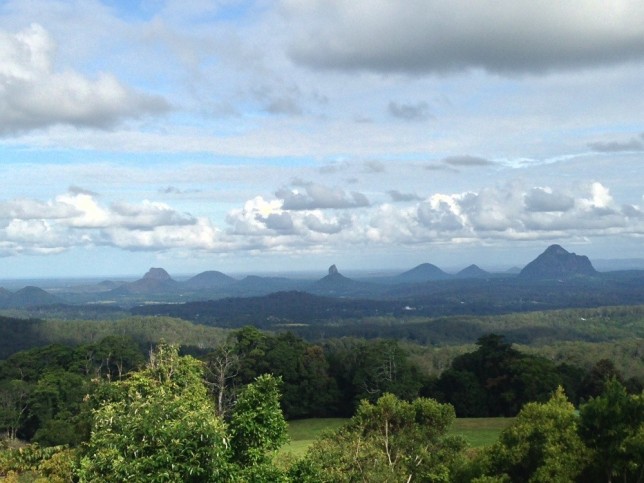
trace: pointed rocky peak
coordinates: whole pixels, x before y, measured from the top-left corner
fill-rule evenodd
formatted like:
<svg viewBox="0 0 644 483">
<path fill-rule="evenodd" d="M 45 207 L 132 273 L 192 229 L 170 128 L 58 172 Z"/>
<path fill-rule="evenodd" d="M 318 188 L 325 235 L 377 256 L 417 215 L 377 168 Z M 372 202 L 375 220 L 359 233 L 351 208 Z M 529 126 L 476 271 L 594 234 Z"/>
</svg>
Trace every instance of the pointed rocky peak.
<svg viewBox="0 0 644 483">
<path fill-rule="evenodd" d="M 169 275 L 167 271 L 162 268 L 156 268 L 152 267 L 154 268 L 150 268 L 143 278 L 144 280 L 148 280 L 163 281 L 172 280 L 171 276 Z"/>
<path fill-rule="evenodd" d="M 320 280 L 323 281 L 331 281 L 335 283 L 339 281 L 344 281 L 349 280 L 349 279 L 342 275 L 337 268 L 335 264 L 334 264 L 329 267 L 328 271 L 328 275 L 327 275 Z"/>
<path fill-rule="evenodd" d="M 338 271 L 336 265 L 331 265 L 328 270 L 328 274 L 322 278 L 314 282 L 309 288 L 313 293 L 320 295 L 330 295 L 335 296 L 344 295 L 355 292 L 355 290 L 361 287 L 360 283 L 344 276 Z"/>
<path fill-rule="evenodd" d="M 554 244 L 550 246 L 540 255 L 521 270 L 519 277 L 526 279 L 563 279 L 581 276 L 592 276 L 597 274 L 588 257 L 577 255 L 566 250 L 559 245 Z"/>
</svg>

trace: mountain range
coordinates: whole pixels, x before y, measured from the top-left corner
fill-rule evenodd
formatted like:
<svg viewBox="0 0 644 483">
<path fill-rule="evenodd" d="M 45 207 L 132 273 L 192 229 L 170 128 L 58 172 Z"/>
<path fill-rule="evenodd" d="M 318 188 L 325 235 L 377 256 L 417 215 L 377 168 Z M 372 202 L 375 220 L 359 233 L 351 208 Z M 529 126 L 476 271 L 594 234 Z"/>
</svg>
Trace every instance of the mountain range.
<svg viewBox="0 0 644 483">
<path fill-rule="evenodd" d="M 167 271 L 158 267 L 151 268 L 142 278 L 131 282 L 119 282 L 106 280 L 98 284 L 73 287 L 54 295 L 35 287 L 26 287 L 14 293 L 0 288 L 0 308 L 31 307 L 66 303 L 70 304 L 109 303 L 130 307 L 145 303 L 156 303 L 212 300 L 226 298 L 262 296 L 277 292 L 297 291 L 325 297 L 345 297 L 369 299 L 404 299 L 410 297 L 426 299 L 450 292 L 456 298 L 459 294 L 488 293 L 500 290 L 514 290 L 525 285 L 541 284 L 543 288 L 565 282 L 579 284 L 595 283 L 599 280 L 626 279 L 619 290 L 643 289 L 638 285 L 644 277 L 644 271 L 597 273 L 588 257 L 569 252 L 559 245 L 552 245 L 517 273 L 490 273 L 473 264 L 454 274 L 447 273 L 431 263 L 423 263 L 409 270 L 393 276 L 353 279 L 342 275 L 336 265 L 331 265 L 326 275 L 317 280 L 280 277 L 264 277 L 252 275 L 241 279 L 237 279 L 216 270 L 204 271 L 186 280 L 180 281 L 173 279 Z"/>
</svg>

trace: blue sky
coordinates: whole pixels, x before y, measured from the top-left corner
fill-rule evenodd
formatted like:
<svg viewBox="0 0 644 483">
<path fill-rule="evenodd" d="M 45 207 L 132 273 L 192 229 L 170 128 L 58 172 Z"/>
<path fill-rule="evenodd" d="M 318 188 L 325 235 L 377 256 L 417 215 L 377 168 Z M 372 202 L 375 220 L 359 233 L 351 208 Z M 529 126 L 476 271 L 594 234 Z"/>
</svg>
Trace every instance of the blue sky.
<svg viewBox="0 0 644 483">
<path fill-rule="evenodd" d="M 174 274 L 188 274 L 213 269 L 232 273 L 326 269 L 333 262 L 343 271 L 384 268 L 407 269 L 425 261 L 456 270 L 474 262 L 488 269 L 525 264 L 553 242 L 592 258 L 643 258 L 644 206 L 644 3 L 633 1 L 484 1 L 384 0 L 180 1 L 0 0 L 0 278 L 142 274 L 151 266 L 161 266 Z"/>
</svg>

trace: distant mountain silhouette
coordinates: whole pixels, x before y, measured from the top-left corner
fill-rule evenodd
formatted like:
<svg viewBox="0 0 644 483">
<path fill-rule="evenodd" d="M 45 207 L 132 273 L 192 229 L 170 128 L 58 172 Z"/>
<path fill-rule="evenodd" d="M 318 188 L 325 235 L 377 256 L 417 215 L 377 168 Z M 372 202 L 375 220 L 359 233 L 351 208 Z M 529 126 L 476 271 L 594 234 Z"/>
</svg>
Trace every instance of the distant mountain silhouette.
<svg viewBox="0 0 644 483">
<path fill-rule="evenodd" d="M 232 284 L 236 282 L 235 279 L 219 271 L 205 271 L 196 275 L 182 283 L 182 286 L 192 290 L 201 290 L 221 288 Z"/>
<path fill-rule="evenodd" d="M 490 276 L 490 273 L 482 269 L 476 265 L 472 264 L 460 271 L 455 275 L 458 278 L 486 278 Z"/>
<path fill-rule="evenodd" d="M 159 293 L 176 292 L 180 286 L 179 282 L 173 280 L 169 274 L 162 268 L 150 268 L 143 278 L 130 283 L 126 283 L 110 292 L 116 295 L 137 294 L 152 294 Z"/>
<path fill-rule="evenodd" d="M 171 276 L 169 275 L 167 271 L 162 268 L 153 268 L 155 267 L 149 269 L 147 273 L 143 276 L 143 280 L 166 281 L 172 280 Z"/>
<path fill-rule="evenodd" d="M 10 291 L 3 287 L 0 287 L 0 304 L 3 303 L 4 300 L 8 300 L 11 297 L 12 293 Z"/>
<path fill-rule="evenodd" d="M 518 278 L 529 280 L 560 279 L 565 279 L 582 276 L 594 276 L 598 273 L 592 265 L 588 257 L 576 255 L 567 251 L 559 245 L 555 245 L 550 246 L 540 255 L 521 270 Z"/>
<path fill-rule="evenodd" d="M 365 284 L 355 281 L 342 275 L 334 264 L 329 267 L 328 271 L 328 275 L 313 283 L 307 291 L 315 294 L 334 295 L 346 295 L 360 290 Z"/>
<path fill-rule="evenodd" d="M 430 281 L 450 279 L 452 277 L 435 265 L 428 263 L 423 263 L 410 270 L 403 273 L 395 277 L 396 281 L 400 283 L 418 283 Z"/>
<path fill-rule="evenodd" d="M 27 286 L 14 293 L 8 293 L 4 292 L 0 303 L 7 308 L 24 308 L 60 304 L 62 300 L 40 288 L 33 286 Z"/>
</svg>

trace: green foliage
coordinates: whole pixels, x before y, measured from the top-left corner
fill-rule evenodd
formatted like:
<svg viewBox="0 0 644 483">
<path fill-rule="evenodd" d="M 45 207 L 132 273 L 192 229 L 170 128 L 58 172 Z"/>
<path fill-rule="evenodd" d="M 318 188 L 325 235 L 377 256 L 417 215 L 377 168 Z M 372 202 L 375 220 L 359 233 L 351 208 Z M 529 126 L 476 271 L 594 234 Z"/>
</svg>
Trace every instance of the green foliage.
<svg viewBox="0 0 644 483">
<path fill-rule="evenodd" d="M 141 365 L 143 357 L 139 349 L 131 340 L 122 337 L 110 336 L 94 344 L 74 347 L 68 347 L 57 344 L 18 352 L 0 363 L 0 429 L 7 430 L 11 437 L 19 437 L 46 445 L 77 445 L 88 437 L 87 425 L 82 413 L 83 399 L 91 390 L 90 377 L 122 378 L 125 374 Z"/>
<path fill-rule="evenodd" d="M 202 382 L 201 363 L 190 357 L 179 357 L 177 347 L 160 345 L 152 355 L 150 362 L 146 368 L 127 379 L 109 384 L 109 389 L 99 394 L 98 407 L 94 412 L 91 438 L 84 451 L 79 471 L 80 481 L 151 481 L 221 481 L 228 473 L 228 442 L 223 423 L 216 417 L 213 405 Z"/>
<path fill-rule="evenodd" d="M 608 481 L 620 479 L 624 481 L 641 481 L 644 476 L 644 393 L 637 395 L 628 395 L 624 387 L 614 378 L 606 386 L 604 391 L 600 396 L 593 398 L 580 408 L 580 432 L 586 444 L 592 452 L 591 465 L 586 475 L 588 481 Z"/>
<path fill-rule="evenodd" d="M 245 327 L 235 333 L 233 347 L 239 362 L 238 380 L 242 383 L 249 383 L 262 374 L 271 373 L 282 378 L 282 409 L 286 418 L 317 417 L 334 414 L 339 396 L 336 383 L 329 373 L 329 366 L 325 353 L 320 346 L 310 344 L 288 332 L 271 336 L 263 333 L 253 327 Z"/>
<path fill-rule="evenodd" d="M 280 380 L 270 375 L 262 375 L 242 390 L 234 406 L 229 424 L 230 438 L 234 461 L 242 467 L 267 465 L 270 461 L 271 455 L 288 440 L 287 425 L 279 405 L 280 395 L 279 390 Z"/>
<path fill-rule="evenodd" d="M 586 396 L 595 397 L 603 393 L 606 385 L 610 380 L 614 379 L 623 384 L 623 378 L 620 372 L 615 367 L 612 361 L 608 359 L 601 359 L 594 365 L 582 381 L 581 388 L 582 394 Z"/>
<path fill-rule="evenodd" d="M 339 415 L 352 415 L 361 400 L 365 399 L 374 402 L 385 393 L 391 393 L 402 399 L 410 400 L 419 396 L 420 390 L 428 378 L 413 364 L 408 359 L 407 352 L 401 348 L 397 341 L 389 340 L 381 340 L 369 341 L 352 339 L 337 341 L 330 341 L 324 346 L 329 366 L 329 372 L 336 382 L 341 394 L 341 399 L 338 410 Z"/>
<path fill-rule="evenodd" d="M 461 457 L 464 444 L 461 438 L 446 436 L 447 429 L 455 418 L 453 408 L 430 399 L 418 398 L 411 402 L 403 401 L 391 394 L 385 394 L 374 404 L 363 400 L 354 416 L 346 426 L 322 438 L 310 448 L 305 458 L 293 466 L 291 473 L 294 480 L 308 482 L 379 481 L 449 481 L 451 470 Z"/>
<path fill-rule="evenodd" d="M 523 404 L 530 401 L 545 401 L 553 390 L 562 382 L 554 364 L 545 358 L 521 353 L 505 342 L 504 337 L 496 334 L 491 334 L 478 339 L 478 350 L 456 357 L 452 362 L 451 370 L 445 372 L 438 381 L 436 386 L 443 399 L 453 403 L 459 416 L 511 416 L 517 413 Z"/>
<path fill-rule="evenodd" d="M 34 386 L 20 379 L 8 379 L 0 382 L 0 429 L 4 431 L 11 440 L 16 439 L 19 430 L 26 416 L 28 408 L 30 394 Z"/>
<path fill-rule="evenodd" d="M 58 369 L 44 374 L 35 385 L 29 400 L 30 423 L 36 430 L 32 440 L 45 446 L 66 445 L 75 445 L 81 442 L 83 435 L 77 428 L 77 417 L 80 413 L 80 408 L 89 389 L 87 379 L 78 374 Z"/>
<path fill-rule="evenodd" d="M 547 403 L 529 403 L 525 405 L 511 425 L 501 433 L 498 442 L 486 450 L 484 467 L 485 474 L 490 477 L 505 478 L 511 481 L 550 482 L 573 482 L 582 471 L 586 462 L 587 452 L 577 430 L 578 418 L 572 405 L 568 401 L 560 386 Z"/>
<path fill-rule="evenodd" d="M 0 474 L 7 475 L 13 475 L 16 481 L 24 481 L 19 477 L 24 474 L 32 477 L 27 481 L 38 481 L 54 483 L 65 483 L 74 481 L 74 473 L 78 460 L 77 451 L 61 446 L 43 448 L 35 444 L 19 448 L 0 450 Z"/>
</svg>

